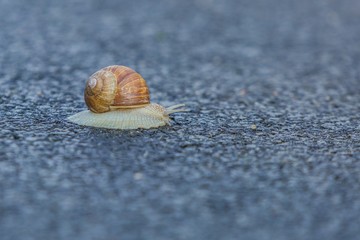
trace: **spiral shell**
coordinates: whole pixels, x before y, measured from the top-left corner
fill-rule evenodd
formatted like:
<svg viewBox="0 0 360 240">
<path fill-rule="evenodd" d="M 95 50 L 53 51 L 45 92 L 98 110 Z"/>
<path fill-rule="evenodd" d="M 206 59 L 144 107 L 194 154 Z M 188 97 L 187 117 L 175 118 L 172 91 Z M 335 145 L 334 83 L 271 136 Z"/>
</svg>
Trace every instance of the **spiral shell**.
<svg viewBox="0 0 360 240">
<path fill-rule="evenodd" d="M 150 95 L 148 87 L 145 81 L 140 74 L 130 68 L 123 66 L 115 65 L 113 66 L 109 66 L 102 69 L 91 75 L 86 84 L 84 94 L 84 98 L 89 110 L 95 113 L 102 113 L 110 111 L 113 109 L 132 108 L 138 108 L 150 104 Z"/>
</svg>

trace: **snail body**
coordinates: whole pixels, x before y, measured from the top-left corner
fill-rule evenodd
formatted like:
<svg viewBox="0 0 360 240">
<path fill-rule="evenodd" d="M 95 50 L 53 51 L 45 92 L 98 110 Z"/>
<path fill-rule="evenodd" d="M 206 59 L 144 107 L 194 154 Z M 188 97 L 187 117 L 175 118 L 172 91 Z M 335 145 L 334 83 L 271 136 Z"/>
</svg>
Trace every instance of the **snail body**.
<svg viewBox="0 0 360 240">
<path fill-rule="evenodd" d="M 123 66 L 114 65 L 102 69 L 91 75 L 86 84 L 84 95 L 85 102 L 89 110 L 83 111 L 69 117 L 69 121 L 80 125 L 104 128 L 117 129 L 123 129 L 154 128 L 166 125 L 170 125 L 170 119 L 169 115 L 173 113 L 186 111 L 183 104 L 175 105 L 167 108 L 155 103 L 151 103 L 149 90 L 145 81 L 142 76 L 130 68 Z"/>
<path fill-rule="evenodd" d="M 142 128 L 146 129 L 159 127 L 161 126 L 170 125 L 170 119 L 169 114 L 180 111 L 183 111 L 183 109 L 177 109 L 185 105 L 181 104 L 168 108 L 167 108 L 155 103 L 151 103 L 143 107 L 135 108 L 123 109 L 105 112 L 100 114 L 91 112 L 90 110 L 80 112 L 68 118 L 72 122 L 76 123 L 80 125 L 98 127 L 102 128 L 117 129 L 135 129 Z"/>
</svg>

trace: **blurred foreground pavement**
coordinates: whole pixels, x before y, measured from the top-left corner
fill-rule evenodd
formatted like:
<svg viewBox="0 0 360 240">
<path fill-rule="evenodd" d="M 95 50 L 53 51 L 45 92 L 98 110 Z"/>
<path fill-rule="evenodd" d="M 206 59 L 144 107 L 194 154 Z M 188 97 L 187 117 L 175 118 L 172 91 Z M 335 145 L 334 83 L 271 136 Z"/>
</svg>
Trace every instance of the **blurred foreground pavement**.
<svg viewBox="0 0 360 240">
<path fill-rule="evenodd" d="M 0 0 L 0 240 L 74 239 L 81 240 L 153 239 L 157 240 L 268 239 L 359 239 L 360 227 L 360 0 L 324 1 L 267 0 L 125 1 L 84 1 Z M 112 64 L 128 65 L 141 73 L 149 85 L 153 101 L 168 105 L 186 102 L 191 112 L 175 115 L 173 126 L 153 130 L 121 131 L 82 127 L 66 122 L 65 117 L 85 109 L 82 97 L 85 80 L 90 74 L 103 67 Z"/>
</svg>

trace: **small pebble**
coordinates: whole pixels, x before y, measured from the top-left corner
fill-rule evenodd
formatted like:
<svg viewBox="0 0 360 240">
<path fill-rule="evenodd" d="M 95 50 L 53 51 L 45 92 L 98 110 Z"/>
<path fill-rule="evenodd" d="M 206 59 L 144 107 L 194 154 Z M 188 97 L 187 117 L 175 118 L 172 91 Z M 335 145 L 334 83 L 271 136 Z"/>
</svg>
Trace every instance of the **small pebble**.
<svg viewBox="0 0 360 240">
<path fill-rule="evenodd" d="M 134 180 L 141 180 L 143 178 L 143 174 L 139 172 L 136 173 L 135 172 L 133 176 Z"/>
</svg>

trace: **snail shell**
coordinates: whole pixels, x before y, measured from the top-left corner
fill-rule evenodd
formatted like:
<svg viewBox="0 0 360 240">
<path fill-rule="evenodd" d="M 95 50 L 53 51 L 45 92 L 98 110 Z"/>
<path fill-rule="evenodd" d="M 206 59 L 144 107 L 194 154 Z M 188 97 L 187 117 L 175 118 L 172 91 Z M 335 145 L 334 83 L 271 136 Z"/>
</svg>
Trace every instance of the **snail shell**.
<svg viewBox="0 0 360 240">
<path fill-rule="evenodd" d="M 175 105 L 167 108 L 155 103 L 150 103 L 150 97 L 149 90 L 145 81 L 142 76 L 130 68 L 123 66 L 114 65 L 102 69 L 91 75 L 86 84 L 84 95 L 85 102 L 89 110 L 83 111 L 69 117 L 69 121 L 80 125 L 114 129 L 132 129 L 143 128 L 145 129 L 158 127 L 166 125 L 170 125 L 170 119 L 169 115 L 176 112 L 183 112 L 188 110 L 183 108 L 184 104 Z"/>
<path fill-rule="evenodd" d="M 92 75 L 87 81 L 84 93 L 84 97 L 86 104 L 91 111 L 97 113 L 109 112 L 112 108 L 134 108 L 146 105 L 150 103 L 150 97 L 148 87 L 142 76 L 130 68 L 123 66 L 115 66 L 117 65 L 103 68 Z"/>
</svg>

